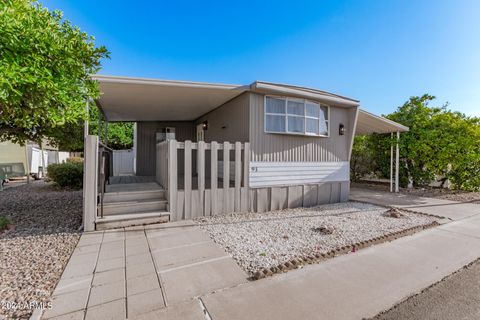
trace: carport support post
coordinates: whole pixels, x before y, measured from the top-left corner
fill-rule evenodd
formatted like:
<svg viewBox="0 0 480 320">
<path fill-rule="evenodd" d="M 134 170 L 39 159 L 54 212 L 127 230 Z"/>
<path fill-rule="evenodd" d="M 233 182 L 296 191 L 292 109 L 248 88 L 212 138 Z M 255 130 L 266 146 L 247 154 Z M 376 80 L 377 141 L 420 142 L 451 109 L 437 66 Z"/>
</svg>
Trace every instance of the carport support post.
<svg viewBox="0 0 480 320">
<path fill-rule="evenodd" d="M 395 171 L 395 192 L 399 193 L 399 145 L 400 133 L 401 132 L 397 131 L 396 144 L 396 157 L 395 166 L 396 164 Z"/>
<path fill-rule="evenodd" d="M 108 122 L 105 117 L 105 124 L 104 141 L 105 146 L 108 146 Z"/>
<path fill-rule="evenodd" d="M 393 131 L 391 134 L 391 139 L 390 162 L 390 192 L 393 192 L 393 156 L 394 158 L 393 151 L 393 142 L 392 144 L 393 138 Z"/>
<path fill-rule="evenodd" d="M 100 142 L 104 142 L 102 136 L 103 131 L 102 128 L 102 116 L 101 112 L 99 112 L 98 117 L 97 132 L 99 139 Z"/>
</svg>

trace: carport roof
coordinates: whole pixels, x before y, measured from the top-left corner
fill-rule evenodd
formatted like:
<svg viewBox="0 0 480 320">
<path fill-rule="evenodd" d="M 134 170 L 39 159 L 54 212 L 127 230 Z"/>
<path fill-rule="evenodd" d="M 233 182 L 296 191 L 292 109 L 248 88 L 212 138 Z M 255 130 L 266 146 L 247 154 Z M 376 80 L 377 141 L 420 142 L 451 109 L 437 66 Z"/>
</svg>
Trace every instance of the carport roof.
<svg viewBox="0 0 480 320">
<path fill-rule="evenodd" d="M 246 91 L 251 91 L 266 94 L 290 96 L 316 100 L 324 103 L 347 108 L 359 106 L 359 101 L 321 90 L 297 86 L 260 81 L 256 81 L 249 85 L 243 85 L 166 80 L 96 75 L 92 75 L 92 79 L 97 80 L 100 86 L 101 96 L 96 102 L 108 121 L 189 121 L 197 119 L 206 113 L 216 108 Z M 383 133 L 408 131 L 408 127 L 360 109 L 358 116 L 356 135 L 376 133 Z"/>
<path fill-rule="evenodd" d="M 364 110 L 360 109 L 358 115 L 355 133 L 357 135 L 363 135 L 376 133 L 381 134 L 395 132 L 405 132 L 409 130 L 409 128 L 403 125 L 383 117 L 375 115 L 371 113 Z"/>
<path fill-rule="evenodd" d="M 97 80 L 100 86 L 101 96 L 95 101 L 105 115 L 108 121 L 151 121 L 155 120 L 170 121 L 190 121 L 196 119 L 246 91 L 250 91 L 278 95 L 285 95 L 317 100 L 329 104 L 345 107 L 351 107 L 358 106 L 358 101 L 324 91 L 296 86 L 257 81 L 249 85 L 239 85 L 152 79 L 94 75 L 92 79 Z"/>
<path fill-rule="evenodd" d="M 224 103 L 246 91 L 248 87 L 237 85 L 164 80 L 94 75 L 93 79 L 99 82 L 101 97 L 95 101 L 109 121 L 151 121 L 155 120 L 174 121 L 183 121 L 194 120 Z"/>
</svg>

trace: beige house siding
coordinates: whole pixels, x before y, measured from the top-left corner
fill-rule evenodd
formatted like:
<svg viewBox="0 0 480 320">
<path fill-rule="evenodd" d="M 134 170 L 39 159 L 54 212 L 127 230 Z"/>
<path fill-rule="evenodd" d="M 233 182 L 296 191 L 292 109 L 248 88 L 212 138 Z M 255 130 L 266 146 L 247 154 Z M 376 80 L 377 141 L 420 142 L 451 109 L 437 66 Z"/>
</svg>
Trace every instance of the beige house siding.
<svg viewBox="0 0 480 320">
<path fill-rule="evenodd" d="M 140 176 L 154 176 L 156 173 L 156 133 L 162 131 L 160 130 L 166 127 L 175 127 L 176 141 L 195 140 L 195 128 L 194 123 L 189 121 L 175 122 L 152 121 L 150 122 L 137 122 L 137 147 L 136 174 Z M 183 172 L 183 167 L 178 170 L 181 171 Z M 181 161 L 180 156 L 179 154 L 179 161 Z"/>
<path fill-rule="evenodd" d="M 212 111 L 197 119 L 196 125 L 208 120 L 208 130 L 205 131 L 205 142 L 210 142 L 214 141 L 221 142 L 238 142 L 248 142 L 249 138 L 249 105 L 250 101 L 248 91 L 234 98 Z"/>
<path fill-rule="evenodd" d="M 250 128 L 249 132 L 251 148 L 251 161 L 280 162 L 323 162 L 348 161 L 349 152 L 355 119 L 356 108 L 344 108 L 331 106 L 329 123 L 330 127 L 330 137 L 313 137 L 282 134 L 272 134 L 264 132 L 264 95 L 257 93 L 250 93 Z M 344 124 L 346 129 L 346 134 L 341 136 L 338 132 L 340 122 Z"/>
</svg>

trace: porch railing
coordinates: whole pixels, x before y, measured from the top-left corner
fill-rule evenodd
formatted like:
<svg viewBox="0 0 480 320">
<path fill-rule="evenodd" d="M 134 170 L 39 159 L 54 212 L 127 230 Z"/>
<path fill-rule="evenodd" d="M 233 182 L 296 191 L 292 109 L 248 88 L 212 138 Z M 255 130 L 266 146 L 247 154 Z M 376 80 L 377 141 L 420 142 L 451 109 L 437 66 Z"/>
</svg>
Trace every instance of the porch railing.
<svg viewBox="0 0 480 320">
<path fill-rule="evenodd" d="M 99 142 L 98 149 L 98 158 L 99 162 L 98 167 L 98 201 L 98 209 L 97 216 L 103 218 L 104 200 L 106 185 L 109 181 L 112 175 L 113 165 L 113 150 L 105 145 L 101 142 Z"/>
<path fill-rule="evenodd" d="M 250 206 L 249 179 L 249 168 L 250 148 L 249 143 L 237 142 L 233 143 L 227 142 L 219 143 L 215 142 L 207 143 L 202 141 L 195 143 L 190 141 L 180 142 L 173 139 L 157 144 L 157 182 L 166 188 L 169 205 L 172 220 L 190 219 L 202 216 L 209 216 L 224 213 L 248 211 Z"/>
</svg>

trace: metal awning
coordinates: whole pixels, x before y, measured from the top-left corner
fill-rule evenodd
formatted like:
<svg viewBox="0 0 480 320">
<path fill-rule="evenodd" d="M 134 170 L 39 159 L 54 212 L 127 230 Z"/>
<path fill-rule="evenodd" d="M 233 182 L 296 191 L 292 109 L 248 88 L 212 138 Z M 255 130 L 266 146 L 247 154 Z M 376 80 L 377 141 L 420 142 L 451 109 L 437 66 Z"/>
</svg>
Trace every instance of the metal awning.
<svg viewBox="0 0 480 320">
<path fill-rule="evenodd" d="M 238 85 L 152 79 L 94 75 L 91 79 L 99 81 L 101 96 L 96 101 L 108 121 L 150 121 L 154 120 L 171 121 L 191 121 L 196 119 L 246 91 L 250 91 L 275 95 L 285 95 L 310 99 L 341 107 L 358 107 L 359 101 L 325 91 L 315 89 L 275 83 L 256 81 L 249 85 Z"/>
<path fill-rule="evenodd" d="M 96 102 L 105 115 L 108 121 L 150 121 L 154 120 L 173 121 L 191 121 L 216 108 L 247 90 L 249 86 L 179 81 L 149 79 L 94 75 L 92 79 L 97 80 L 100 86 L 101 96 Z"/>
<path fill-rule="evenodd" d="M 360 109 L 358 115 L 355 133 L 357 135 L 363 135 L 376 133 L 381 134 L 396 132 L 405 132 L 409 130 L 409 128 L 403 125 L 383 117 L 375 115 L 371 113 L 364 110 Z"/>
</svg>

